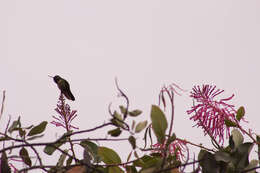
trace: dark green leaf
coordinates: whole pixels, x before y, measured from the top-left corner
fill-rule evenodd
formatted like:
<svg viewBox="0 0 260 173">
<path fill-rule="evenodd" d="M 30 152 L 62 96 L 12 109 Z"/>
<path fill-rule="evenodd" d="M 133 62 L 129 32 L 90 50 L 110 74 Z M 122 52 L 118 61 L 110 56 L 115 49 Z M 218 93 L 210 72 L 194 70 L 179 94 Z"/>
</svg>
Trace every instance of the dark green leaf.
<svg viewBox="0 0 260 173">
<path fill-rule="evenodd" d="M 0 172 L 3 173 L 11 173 L 11 169 L 8 164 L 8 160 L 7 156 L 5 152 L 3 152 L 1 153 L 1 157 L 0 164 L 1 162 L 0 167 Z"/>
<path fill-rule="evenodd" d="M 123 129 L 124 125 L 123 123 L 123 119 L 121 115 L 122 114 L 120 114 L 116 111 L 115 110 L 113 115 L 114 117 L 111 121 L 115 126 L 122 127 Z"/>
<path fill-rule="evenodd" d="M 241 170 L 242 170 L 249 165 L 249 159 L 248 159 L 250 151 L 252 150 L 253 144 L 254 143 L 252 143 L 246 142 L 248 143 L 244 143 L 238 146 L 236 151 L 233 153 L 232 162 L 236 168 L 236 169 Z"/>
<path fill-rule="evenodd" d="M 64 165 L 64 161 L 65 161 L 67 155 L 65 153 L 68 153 L 68 150 L 64 150 L 64 152 L 66 152 L 61 154 L 59 159 L 56 165 L 56 166 L 60 167 Z"/>
<path fill-rule="evenodd" d="M 44 136 L 44 134 L 40 135 L 34 136 L 27 138 L 27 140 L 32 140 L 40 138 Z"/>
<path fill-rule="evenodd" d="M 236 123 L 230 120 L 226 119 L 224 121 L 226 126 L 229 127 L 236 127 L 238 125 Z"/>
<path fill-rule="evenodd" d="M 71 157 L 69 157 L 66 162 L 66 166 L 67 166 L 71 165 L 73 158 Z"/>
<path fill-rule="evenodd" d="M 26 131 L 21 128 L 19 128 L 18 132 L 19 130 L 19 135 L 22 139 L 25 135 L 26 133 Z"/>
<path fill-rule="evenodd" d="M 38 125 L 34 127 L 29 131 L 28 136 L 31 136 L 36 135 L 42 133 L 45 129 L 48 122 L 46 121 L 41 122 L 39 125 Z"/>
<path fill-rule="evenodd" d="M 202 157 L 200 163 L 200 164 L 202 168 L 202 172 L 205 173 L 219 173 L 220 171 L 220 166 L 219 166 L 217 161 L 215 160 L 214 155 L 204 150 L 201 156 L 199 157 Z"/>
<path fill-rule="evenodd" d="M 217 151 L 214 156 L 215 156 L 215 160 L 218 161 L 222 161 L 227 163 L 231 161 L 231 157 L 229 153 L 222 151 Z"/>
<path fill-rule="evenodd" d="M 140 110 L 134 110 L 130 112 L 129 111 L 129 115 L 133 117 L 135 117 L 141 114 L 143 112 Z"/>
<path fill-rule="evenodd" d="M 142 121 L 144 122 L 139 122 L 136 127 L 135 129 L 135 133 L 139 133 L 140 132 L 146 127 L 147 123 L 147 121 Z"/>
<path fill-rule="evenodd" d="M 164 114 L 158 106 L 154 105 L 152 105 L 151 113 L 152 127 L 154 132 L 156 136 L 158 141 L 162 144 L 164 142 L 165 138 L 165 133 L 168 125 L 167 122 L 166 118 Z"/>
<path fill-rule="evenodd" d="M 131 128 L 131 130 L 133 130 L 135 126 L 135 122 L 136 124 L 135 120 L 133 120 Z"/>
<path fill-rule="evenodd" d="M 121 133 L 122 132 L 120 128 L 118 128 L 108 131 L 108 134 L 114 137 L 116 137 L 120 135 Z"/>
<path fill-rule="evenodd" d="M 127 111 L 125 107 L 121 105 L 119 107 L 122 114 L 124 115 L 126 112 Z"/>
<path fill-rule="evenodd" d="M 233 141 L 234 141 L 235 147 L 237 147 L 241 144 L 242 144 L 244 140 L 243 136 L 240 132 L 239 130 L 235 129 L 233 129 L 231 133 Z"/>
<path fill-rule="evenodd" d="M 97 163 L 100 161 L 100 157 L 98 155 L 98 146 L 94 143 L 88 140 L 83 140 L 85 141 L 81 141 L 80 144 L 81 146 L 91 154 L 94 160 L 94 162 L 98 162 Z"/>
<path fill-rule="evenodd" d="M 11 133 L 16 129 L 20 128 L 21 127 L 20 118 L 19 116 L 18 119 L 18 120 L 13 122 L 9 129 L 8 130 L 9 133 Z"/>
<path fill-rule="evenodd" d="M 108 173 L 124 173 L 122 169 L 116 166 L 112 166 L 114 167 L 109 167 L 108 169 Z"/>
<path fill-rule="evenodd" d="M 121 160 L 118 154 L 113 150 L 109 148 L 105 147 L 99 147 L 98 150 L 98 154 L 101 158 L 102 161 L 107 164 L 120 164 L 121 162 Z"/>
<path fill-rule="evenodd" d="M 127 173 L 137 173 L 137 169 L 133 166 L 126 166 L 126 169 Z"/>
<path fill-rule="evenodd" d="M 136 147 L 136 139 L 132 136 L 131 135 L 128 139 L 128 140 L 134 150 Z"/>
<path fill-rule="evenodd" d="M 235 148 L 235 145 L 232 134 L 229 138 L 229 145 L 232 150 Z"/>
<path fill-rule="evenodd" d="M 68 137 L 64 137 L 67 136 L 69 136 L 67 135 L 71 133 L 72 132 L 67 132 L 65 133 L 64 133 L 62 137 L 54 143 L 52 144 L 46 145 L 44 149 L 44 152 L 49 155 L 52 155 L 55 150 L 68 141 Z"/>
<path fill-rule="evenodd" d="M 20 156 L 25 164 L 29 166 L 31 166 L 32 162 L 31 164 L 31 159 L 30 158 L 27 150 L 23 147 L 20 151 L 20 153 L 19 151 Z"/>
<path fill-rule="evenodd" d="M 236 118 L 239 122 L 245 114 L 245 110 L 243 106 L 241 106 L 237 111 Z"/>
</svg>

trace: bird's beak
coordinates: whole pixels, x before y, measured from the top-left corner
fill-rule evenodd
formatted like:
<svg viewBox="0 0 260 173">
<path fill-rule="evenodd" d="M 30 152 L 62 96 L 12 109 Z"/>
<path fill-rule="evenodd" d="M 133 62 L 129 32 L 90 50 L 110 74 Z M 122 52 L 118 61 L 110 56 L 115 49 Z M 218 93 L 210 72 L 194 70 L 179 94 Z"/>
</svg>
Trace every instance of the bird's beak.
<svg viewBox="0 0 260 173">
<path fill-rule="evenodd" d="M 49 75 L 47 75 L 52 78 L 54 77 Z"/>
</svg>

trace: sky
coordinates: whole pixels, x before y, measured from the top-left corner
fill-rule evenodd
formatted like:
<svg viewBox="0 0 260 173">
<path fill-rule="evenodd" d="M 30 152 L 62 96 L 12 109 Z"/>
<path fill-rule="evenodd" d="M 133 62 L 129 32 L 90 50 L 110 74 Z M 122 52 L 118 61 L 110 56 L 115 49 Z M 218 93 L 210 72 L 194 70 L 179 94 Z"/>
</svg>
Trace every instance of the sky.
<svg viewBox="0 0 260 173">
<path fill-rule="evenodd" d="M 140 109 L 144 111 L 137 121 L 150 120 L 150 114 L 151 104 L 158 104 L 158 96 L 161 86 L 174 83 L 189 91 L 175 98 L 175 115 L 174 130 L 179 137 L 189 139 L 195 143 L 207 143 L 210 138 L 204 137 L 201 130 L 193 127 L 194 122 L 190 121 L 186 111 L 192 105 L 192 101 L 189 97 L 189 92 L 194 85 L 211 84 L 225 90 L 224 96 L 235 94 L 234 99 L 230 102 L 238 107 L 244 105 L 246 110 L 246 119 L 250 122 L 244 126 L 253 129 L 256 134 L 260 130 L 258 110 L 259 103 L 260 73 L 259 49 L 260 43 L 260 2 L 256 0 L 245 1 L 239 0 L 167 0 L 163 1 L 155 0 L 133 0 L 129 1 L 121 0 L 76 0 L 72 1 L 66 0 L 22 0 L 0 0 L 0 92 L 6 89 L 6 96 L 4 114 L 0 122 L 0 131 L 5 128 L 9 115 L 14 121 L 19 115 L 24 125 L 38 124 L 42 121 L 51 121 L 59 94 L 57 86 L 48 75 L 59 75 L 69 81 L 76 100 L 75 102 L 68 101 L 72 109 L 78 110 L 78 117 L 73 121 L 81 130 L 92 128 L 109 120 L 108 106 L 111 102 L 113 108 L 122 103 L 115 86 L 115 78 L 117 78 L 121 89 L 127 94 L 130 100 L 130 109 Z M 55 140 L 64 131 L 49 124 L 44 141 Z M 124 147 L 118 147 L 119 143 L 113 144 L 101 142 L 99 145 L 110 146 L 123 153 L 121 158 L 125 158 Z M 95 136 L 106 137 L 105 131 L 101 130 L 93 134 L 85 134 Z M 138 140 L 142 140 L 141 134 Z"/>
</svg>

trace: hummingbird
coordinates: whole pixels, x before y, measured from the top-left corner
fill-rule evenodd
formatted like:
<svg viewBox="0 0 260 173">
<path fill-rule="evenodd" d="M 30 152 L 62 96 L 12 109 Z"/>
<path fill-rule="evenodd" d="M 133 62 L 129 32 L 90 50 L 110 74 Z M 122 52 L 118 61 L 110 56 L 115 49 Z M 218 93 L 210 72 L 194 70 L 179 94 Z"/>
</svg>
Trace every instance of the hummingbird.
<svg viewBox="0 0 260 173">
<path fill-rule="evenodd" d="M 62 94 L 64 94 L 67 99 L 74 101 L 75 99 L 75 98 L 72 93 L 70 89 L 70 85 L 69 84 L 66 80 L 62 78 L 58 75 L 53 76 L 55 77 L 49 76 L 52 77 L 55 83 L 56 83 Z"/>
</svg>

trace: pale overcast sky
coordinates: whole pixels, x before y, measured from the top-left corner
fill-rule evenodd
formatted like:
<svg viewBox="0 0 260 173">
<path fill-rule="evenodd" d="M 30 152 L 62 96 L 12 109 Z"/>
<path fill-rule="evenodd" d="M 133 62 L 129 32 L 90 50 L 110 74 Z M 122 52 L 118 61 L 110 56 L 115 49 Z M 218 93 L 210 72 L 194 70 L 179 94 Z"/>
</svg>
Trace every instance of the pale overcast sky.
<svg viewBox="0 0 260 173">
<path fill-rule="evenodd" d="M 54 82 L 46 75 L 53 75 L 58 74 L 69 81 L 76 100 L 75 102 L 69 102 L 72 108 L 78 110 L 78 116 L 74 123 L 82 130 L 94 127 L 101 124 L 110 118 L 107 109 L 109 102 L 119 103 L 113 78 L 117 77 L 121 88 L 129 97 L 131 104 L 131 108 L 138 108 L 144 111 L 138 120 L 150 120 L 150 105 L 158 102 L 158 93 L 161 86 L 173 82 L 185 89 L 190 90 L 193 85 L 209 83 L 226 90 L 224 96 L 236 95 L 232 102 L 238 107 L 244 105 L 246 109 L 246 118 L 250 123 L 249 127 L 254 129 L 257 134 L 260 129 L 258 123 L 260 119 L 259 111 L 260 85 L 260 60 L 260 1 L 254 0 L 160 0 L 133 0 L 129 1 L 121 0 L 55 0 L 0 0 L 0 91 L 6 90 L 5 111 L 0 123 L 0 129 L 3 130 L 6 124 L 8 115 L 12 115 L 13 120 L 18 116 L 22 117 L 22 121 L 25 125 L 36 124 L 44 120 L 51 121 L 51 116 L 55 114 L 54 110 L 59 92 Z M 186 111 L 192 104 L 192 100 L 188 98 L 189 92 L 180 97 L 176 97 L 176 113 L 174 129 L 178 136 L 191 139 L 194 143 L 198 143 L 210 140 L 204 137 L 200 129 L 192 128 L 193 122 L 189 121 Z M 55 134 L 56 128 L 49 124 L 45 141 L 54 139 L 63 132 L 62 128 Z M 104 131 L 98 133 L 100 137 L 105 136 Z M 126 155 L 123 151 L 123 160 Z M 107 146 L 111 144 L 101 143 Z"/>
</svg>

